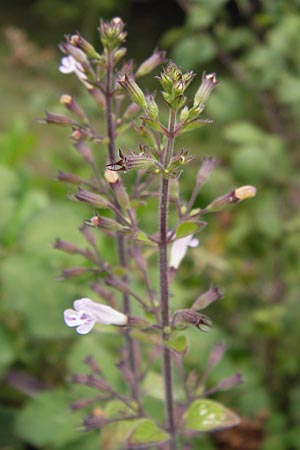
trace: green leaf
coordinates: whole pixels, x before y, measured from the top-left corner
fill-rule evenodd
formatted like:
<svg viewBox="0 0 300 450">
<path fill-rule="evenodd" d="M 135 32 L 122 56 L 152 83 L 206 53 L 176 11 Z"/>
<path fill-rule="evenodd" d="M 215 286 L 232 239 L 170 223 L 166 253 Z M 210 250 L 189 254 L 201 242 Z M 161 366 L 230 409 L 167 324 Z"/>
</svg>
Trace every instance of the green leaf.
<svg viewBox="0 0 300 450">
<path fill-rule="evenodd" d="M 117 418 L 121 416 L 127 416 L 127 417 L 133 414 L 135 409 L 137 411 L 137 407 L 135 403 L 132 403 L 132 408 L 126 405 L 122 402 L 118 400 L 113 400 L 109 402 L 108 402 L 105 407 L 105 417 L 110 419 L 113 418 Z"/>
<path fill-rule="evenodd" d="M 164 400 L 165 396 L 164 395 L 164 391 L 163 380 L 162 375 L 154 372 L 149 372 L 146 377 L 143 383 L 143 391 L 144 391 L 146 395 L 150 396 L 159 400 Z"/>
<path fill-rule="evenodd" d="M 211 431 L 224 429 L 235 426 L 239 423 L 239 418 L 236 414 L 219 403 L 213 400 L 201 399 L 193 402 L 185 413 L 184 416 L 185 427 L 189 430 L 202 431 Z"/>
<path fill-rule="evenodd" d="M 124 449 L 124 443 L 128 438 L 130 434 L 134 429 L 139 421 L 139 420 L 129 420 L 125 421 L 121 421 L 109 424 L 102 429 L 101 434 L 101 450 L 119 450 Z"/>
<path fill-rule="evenodd" d="M 171 349 L 180 354 L 185 354 L 188 346 L 186 336 L 182 335 L 180 335 L 173 339 L 167 340 L 169 341 L 164 341 L 164 345 Z"/>
<path fill-rule="evenodd" d="M 157 244 L 151 240 L 149 238 L 146 233 L 145 233 L 142 231 L 138 231 L 134 236 L 134 240 L 135 240 L 143 244 L 154 246 L 158 245 Z"/>
<path fill-rule="evenodd" d="M 206 223 L 201 221 L 195 222 L 190 222 L 192 221 L 188 222 L 184 222 L 179 225 L 176 231 L 176 238 L 179 239 L 195 233 L 202 229 L 206 224 Z"/>
<path fill-rule="evenodd" d="M 169 439 L 169 434 L 157 426 L 155 423 L 148 419 L 141 419 L 136 427 L 129 437 L 128 442 L 129 445 L 136 445 L 147 444 L 151 445 L 160 443 L 164 442 Z"/>
<path fill-rule="evenodd" d="M 181 65 L 187 67 L 194 67 L 199 64 L 206 63 L 214 58 L 216 51 L 214 44 L 211 38 L 204 33 L 200 33 L 200 34 L 188 36 L 180 40 L 172 53 L 172 58 L 176 61 Z"/>
<path fill-rule="evenodd" d="M 62 448 L 63 445 L 76 439 L 75 429 L 80 423 L 79 414 L 69 412 L 69 405 L 70 399 L 68 395 L 61 390 L 52 391 L 44 392 L 28 402 L 25 407 L 18 416 L 16 423 L 16 429 L 17 435 L 34 446 L 38 447 L 53 446 Z"/>
</svg>

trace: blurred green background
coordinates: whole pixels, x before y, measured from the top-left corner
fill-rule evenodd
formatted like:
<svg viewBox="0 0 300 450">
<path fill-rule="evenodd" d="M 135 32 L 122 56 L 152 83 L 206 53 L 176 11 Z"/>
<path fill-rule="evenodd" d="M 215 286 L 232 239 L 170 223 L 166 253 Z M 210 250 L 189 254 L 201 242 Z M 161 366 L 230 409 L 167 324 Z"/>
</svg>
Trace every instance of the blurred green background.
<svg viewBox="0 0 300 450">
<path fill-rule="evenodd" d="M 55 238 L 60 237 L 80 244 L 84 241 L 78 230 L 88 210 L 68 201 L 69 186 L 57 184 L 53 177 L 58 169 L 78 173 L 82 170 L 79 155 L 74 152 L 67 131 L 35 123 L 45 110 L 59 111 L 58 100 L 62 93 L 72 93 L 89 109 L 90 100 L 80 91 L 75 77 L 62 75 L 57 70 L 61 55 L 56 47 L 65 34 L 78 30 L 97 45 L 96 27 L 100 16 L 106 19 L 119 15 L 128 25 L 128 55 L 140 63 L 158 46 L 183 68 L 196 70 L 200 78 L 202 71 L 216 72 L 220 83 L 210 99 L 206 114 L 214 123 L 182 140 L 179 144 L 191 150 L 199 164 L 203 155 L 215 155 L 221 162 L 197 200 L 199 206 L 239 185 L 250 184 L 257 186 L 257 198 L 210 217 L 208 226 L 201 235 L 201 247 L 192 251 L 183 263 L 173 289 L 176 306 L 187 306 L 213 282 L 224 291 L 226 297 L 208 310 L 215 327 L 207 336 L 190 329 L 191 350 L 187 363 L 203 372 L 212 343 L 222 340 L 229 344 L 229 350 L 213 375 L 212 384 L 235 371 L 243 372 L 245 380 L 243 385 L 216 397 L 244 417 L 243 427 L 227 433 L 197 440 L 194 449 L 285 450 L 300 449 L 300 319 L 299 296 L 300 270 L 300 152 L 300 0 L 294 0 L 86 0 L 42 0 L 22 1 L 13 0 L 2 5 L 0 54 L 1 62 L 0 81 L 2 113 L 0 117 L 0 294 L 0 450 L 86 450 L 100 448 L 98 433 L 83 434 L 76 431 L 82 413 L 69 413 L 66 405 L 86 391 L 71 388 L 66 379 L 71 372 L 85 370 L 81 362 L 88 353 L 92 354 L 105 365 L 111 352 L 117 352 L 118 344 L 110 334 L 79 337 L 64 325 L 61 312 L 77 297 L 91 295 L 88 278 L 60 282 L 55 280 L 62 269 L 82 264 L 80 258 L 63 254 L 51 248 Z M 191 176 L 185 173 L 180 180 L 187 195 L 192 189 Z M 158 84 L 149 77 L 145 82 L 154 90 L 159 90 Z M 103 239 L 102 250 L 108 254 L 110 249 Z M 123 149 L 134 142 L 122 142 Z"/>
</svg>

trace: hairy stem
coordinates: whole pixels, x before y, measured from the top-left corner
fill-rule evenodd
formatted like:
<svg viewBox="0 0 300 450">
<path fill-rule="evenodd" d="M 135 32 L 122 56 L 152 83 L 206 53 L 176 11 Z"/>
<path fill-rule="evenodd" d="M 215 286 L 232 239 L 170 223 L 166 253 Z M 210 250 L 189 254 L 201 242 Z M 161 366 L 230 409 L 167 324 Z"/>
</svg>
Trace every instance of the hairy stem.
<svg viewBox="0 0 300 450">
<path fill-rule="evenodd" d="M 111 163 L 115 161 L 116 157 L 115 134 L 115 116 L 113 110 L 112 100 L 113 92 L 113 67 L 111 55 L 109 53 L 108 58 L 105 95 L 106 101 L 106 121 L 107 135 L 109 140 L 108 145 L 108 156 Z M 139 412 L 143 411 L 142 410 L 139 393 L 139 386 L 138 382 L 139 374 L 138 368 L 135 359 L 134 343 L 130 333 L 130 329 L 125 329 L 124 334 L 127 343 L 129 367 L 135 377 L 135 381 L 131 387 L 132 395 L 138 406 Z M 127 253 L 126 244 L 124 237 L 121 233 L 117 233 L 117 245 L 119 261 L 123 268 L 127 269 Z M 124 293 L 123 296 L 123 308 L 124 314 L 129 315 L 131 311 L 129 295 Z M 128 282 L 128 277 L 124 276 L 124 281 Z"/>
<path fill-rule="evenodd" d="M 169 198 L 169 180 L 162 176 L 160 194 L 159 217 L 159 233 L 160 237 L 159 244 L 159 262 L 160 284 L 160 295 L 161 315 L 163 331 L 161 339 L 166 340 L 170 337 L 167 330 L 170 324 L 169 309 L 169 292 L 168 269 L 167 249 L 168 245 L 168 220 Z M 176 445 L 175 442 L 175 430 L 174 407 L 172 373 L 171 354 L 168 348 L 164 346 L 163 353 L 163 372 L 165 392 L 165 408 L 166 424 L 171 436 L 169 446 L 170 450 L 174 450 Z M 176 119 L 176 112 L 170 109 L 169 124 L 169 136 L 165 150 L 164 167 L 166 168 L 173 154 L 174 144 L 174 134 Z"/>
</svg>

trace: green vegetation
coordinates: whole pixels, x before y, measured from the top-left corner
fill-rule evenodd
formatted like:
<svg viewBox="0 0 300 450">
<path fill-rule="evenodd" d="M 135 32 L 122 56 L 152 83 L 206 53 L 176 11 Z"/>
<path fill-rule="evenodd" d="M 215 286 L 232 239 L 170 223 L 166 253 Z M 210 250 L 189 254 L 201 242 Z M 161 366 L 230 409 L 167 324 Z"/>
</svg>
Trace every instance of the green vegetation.
<svg viewBox="0 0 300 450">
<path fill-rule="evenodd" d="M 213 329 L 205 336 L 194 330 L 188 332 L 189 347 L 188 364 L 205 369 L 209 353 L 216 341 L 225 341 L 230 349 L 208 380 L 212 386 L 235 371 L 243 372 L 245 384 L 214 396 L 250 421 L 244 424 L 242 449 L 277 450 L 300 449 L 299 407 L 300 391 L 299 337 L 300 224 L 299 166 L 300 28 L 299 1 L 192 0 L 185 13 L 184 24 L 167 28 L 162 35 L 159 46 L 166 49 L 177 64 L 201 74 L 204 68 L 209 72 L 216 71 L 220 82 L 209 102 L 206 116 L 214 119 L 214 123 L 193 133 L 189 139 L 180 138 L 184 148 L 191 150 L 199 163 L 201 156 L 215 155 L 221 162 L 196 202 L 200 207 L 237 185 L 252 184 L 259 190 L 256 199 L 237 208 L 229 208 L 209 218 L 209 226 L 201 235 L 201 245 L 182 262 L 180 275 L 175 283 L 174 308 L 189 305 L 199 293 L 199 279 L 204 290 L 209 288 L 209 281 L 221 287 L 225 295 L 218 307 L 212 306 L 209 312 L 214 324 Z M 2 114 L 0 120 L 0 199 L 1 205 L 0 226 L 0 343 L 0 449 L 25 450 L 29 447 L 44 450 L 86 450 L 99 448 L 99 438 L 96 432 L 85 434 L 77 431 L 84 412 L 70 412 L 68 405 L 79 398 L 91 396 L 89 389 L 69 384 L 70 373 L 87 371 L 83 360 L 90 353 L 99 361 L 116 387 L 122 389 L 124 385 L 116 370 L 107 363 L 110 354 L 118 354 L 119 344 L 110 332 L 80 338 L 65 327 L 61 314 L 76 298 L 89 295 L 90 278 L 86 277 L 62 281 L 56 280 L 64 268 L 84 264 L 80 257 L 61 253 L 51 247 L 57 237 L 83 245 L 83 238 L 78 229 L 91 210 L 66 200 L 70 188 L 57 183 L 53 178 L 59 169 L 84 174 L 79 155 L 73 150 L 63 129 L 47 128 L 35 122 L 47 109 L 58 112 L 57 99 L 65 90 L 72 91 L 80 103 L 91 108 L 88 97 L 78 92 L 76 83 L 58 73 L 59 56 L 56 40 L 44 50 L 23 39 L 13 41 L 11 35 L 0 48 L 2 66 L 10 69 L 0 73 Z M 35 2 L 35 11 L 41 11 L 44 23 L 60 17 L 61 32 L 80 28 L 84 16 L 88 25 L 92 20 L 78 0 L 76 9 L 70 8 L 66 2 L 57 2 L 55 17 L 48 16 L 50 1 Z M 199 439 L 194 447 L 205 450 L 228 448 L 236 432 L 234 428 L 228 435 Z M 155 412 L 160 391 L 157 380 L 147 380 L 148 388 L 152 387 L 148 408 Z M 107 1 L 107 10 L 98 13 L 122 15 L 120 3 Z M 129 11 L 126 19 L 131 35 L 142 26 L 131 21 Z M 120 144 L 124 148 L 134 147 L 136 139 L 133 135 Z M 131 38 L 132 54 L 145 54 Z M 100 237 L 104 256 L 109 256 L 110 246 Z M 182 180 L 187 190 L 192 189 L 190 174 Z M 151 220 L 151 210 L 144 208 L 144 222 Z M 255 423 L 258 428 L 257 434 L 250 433 Z M 144 46 L 156 46 L 156 42 L 146 42 Z"/>
</svg>

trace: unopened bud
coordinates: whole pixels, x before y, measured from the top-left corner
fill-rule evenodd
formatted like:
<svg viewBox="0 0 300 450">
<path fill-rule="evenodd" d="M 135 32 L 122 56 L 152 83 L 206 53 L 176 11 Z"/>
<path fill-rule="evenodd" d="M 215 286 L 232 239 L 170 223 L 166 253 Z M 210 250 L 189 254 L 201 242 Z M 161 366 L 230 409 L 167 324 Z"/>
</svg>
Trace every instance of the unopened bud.
<svg viewBox="0 0 300 450">
<path fill-rule="evenodd" d="M 106 180 L 109 184 L 113 184 L 118 182 L 120 178 L 116 171 L 113 171 L 106 169 L 104 175 L 104 176 Z"/>
<path fill-rule="evenodd" d="M 154 70 L 156 67 L 164 62 L 166 53 L 165 51 L 159 51 L 155 49 L 152 55 L 142 63 L 139 67 L 136 72 L 136 77 L 144 76 Z"/>
<path fill-rule="evenodd" d="M 121 18 L 115 17 L 109 22 L 100 21 L 100 25 L 98 29 L 103 47 L 110 51 L 119 48 L 121 44 L 125 41 L 126 35 L 127 34 L 124 30 L 125 25 Z"/>
<path fill-rule="evenodd" d="M 94 59 L 98 59 L 100 56 L 96 51 L 94 47 L 78 33 L 76 34 L 71 36 L 69 40 L 70 43 L 74 46 L 79 48 L 89 57 Z"/>
<path fill-rule="evenodd" d="M 130 200 L 123 184 L 120 180 L 119 176 L 116 171 L 112 171 L 107 169 L 104 175 L 106 179 L 109 183 L 115 194 L 118 203 L 122 209 L 128 209 L 130 205 Z"/>
<path fill-rule="evenodd" d="M 147 328 L 151 327 L 151 323 L 139 317 L 132 316 L 128 316 L 128 324 L 126 324 L 130 327 Z"/>
<path fill-rule="evenodd" d="M 235 189 L 234 194 L 238 201 L 242 201 L 255 196 L 256 194 L 256 189 L 254 186 L 248 185 L 246 185 Z"/>
<path fill-rule="evenodd" d="M 60 181 L 66 182 L 74 184 L 82 184 L 83 180 L 83 179 L 71 173 L 63 172 L 64 171 L 59 171 L 57 176 L 56 179 Z"/>
<path fill-rule="evenodd" d="M 82 274 L 88 271 L 89 269 L 82 267 L 74 267 L 72 268 L 66 269 L 62 271 L 61 277 L 62 279 L 66 279 L 80 276 Z"/>
<path fill-rule="evenodd" d="M 97 104 L 101 109 L 104 109 L 106 104 L 106 102 L 104 94 L 98 89 L 93 87 L 89 87 L 88 90 L 89 94 L 93 97 Z"/>
<path fill-rule="evenodd" d="M 94 193 L 86 190 L 82 188 L 79 188 L 77 192 L 71 196 L 71 198 L 79 201 L 87 203 L 97 208 L 108 208 L 109 206 L 109 201 L 105 198 L 104 197 Z"/>
<path fill-rule="evenodd" d="M 39 123 L 48 124 L 54 124 L 64 126 L 73 126 L 78 124 L 72 119 L 66 116 L 59 114 L 55 114 L 46 112 L 46 116 L 44 119 L 40 119 L 39 122 Z"/>
<path fill-rule="evenodd" d="M 78 140 L 74 145 L 75 147 L 83 158 L 88 164 L 92 164 L 94 161 L 93 154 L 91 150 L 83 140 Z"/>
<path fill-rule="evenodd" d="M 158 106 L 154 99 L 155 98 L 151 95 L 147 97 L 147 115 L 150 119 L 155 120 L 157 120 L 159 112 Z"/>
<path fill-rule="evenodd" d="M 217 287 L 210 289 L 199 297 L 197 299 L 192 305 L 192 309 L 197 310 L 201 310 L 207 307 L 207 306 L 223 297 L 223 295 L 219 290 Z"/>
<path fill-rule="evenodd" d="M 244 382 L 242 374 L 238 373 L 235 374 L 224 379 L 218 384 L 205 392 L 206 396 L 216 392 L 229 389 L 235 386 Z"/>
<path fill-rule="evenodd" d="M 89 61 L 85 53 L 80 49 L 73 45 L 69 42 L 64 42 L 59 45 L 59 46 L 62 52 L 72 56 L 74 59 L 80 63 L 85 71 L 89 71 L 90 70 L 90 66 Z"/>
<path fill-rule="evenodd" d="M 194 106 L 196 107 L 200 107 L 199 113 L 203 110 L 208 99 L 213 89 L 219 84 L 216 79 L 216 75 L 215 73 L 207 74 L 204 72 L 202 76 L 202 82 L 196 93 L 194 97 Z"/>
<path fill-rule="evenodd" d="M 136 115 L 140 109 L 139 105 L 138 105 L 135 103 L 131 103 L 126 109 L 123 116 L 124 116 L 124 118 L 128 119 L 132 117 L 136 116 Z"/>
<path fill-rule="evenodd" d="M 132 101 L 140 106 L 143 110 L 147 110 L 147 102 L 144 94 L 140 87 L 138 86 L 133 77 L 127 74 L 124 74 L 119 77 L 117 81 L 122 87 L 126 89 Z"/>
<path fill-rule="evenodd" d="M 89 123 L 89 121 L 87 117 L 84 112 L 74 100 L 72 96 L 65 94 L 63 94 L 60 98 L 60 103 L 67 107 L 72 113 L 85 123 Z"/>
<path fill-rule="evenodd" d="M 75 254 L 79 252 L 77 251 L 80 251 L 77 246 L 76 246 L 72 243 L 65 241 L 61 239 L 57 238 L 54 244 L 54 248 L 61 250 L 69 254 Z"/>
<path fill-rule="evenodd" d="M 216 167 L 218 163 L 216 159 L 212 157 L 205 157 L 202 159 L 202 163 L 197 175 L 197 185 L 201 186 L 206 182 L 214 168 Z"/>
</svg>

